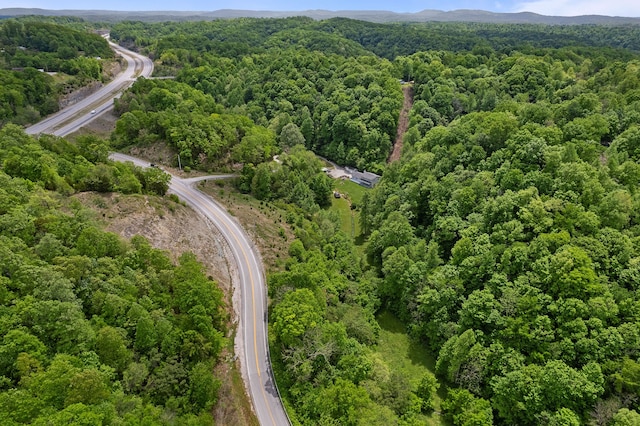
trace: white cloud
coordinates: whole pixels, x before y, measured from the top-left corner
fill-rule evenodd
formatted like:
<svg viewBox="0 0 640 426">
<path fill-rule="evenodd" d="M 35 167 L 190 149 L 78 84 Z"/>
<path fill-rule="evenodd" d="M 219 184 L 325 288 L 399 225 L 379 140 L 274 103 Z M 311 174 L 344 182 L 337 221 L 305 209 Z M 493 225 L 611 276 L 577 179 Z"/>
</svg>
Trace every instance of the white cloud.
<svg viewBox="0 0 640 426">
<path fill-rule="evenodd" d="M 636 0 L 610 0 L 606 1 L 598 0 L 535 0 L 516 3 L 513 10 L 517 12 L 525 11 L 534 12 L 539 14 L 555 16 L 600 15 L 634 17 L 640 17 L 640 3 Z"/>
</svg>

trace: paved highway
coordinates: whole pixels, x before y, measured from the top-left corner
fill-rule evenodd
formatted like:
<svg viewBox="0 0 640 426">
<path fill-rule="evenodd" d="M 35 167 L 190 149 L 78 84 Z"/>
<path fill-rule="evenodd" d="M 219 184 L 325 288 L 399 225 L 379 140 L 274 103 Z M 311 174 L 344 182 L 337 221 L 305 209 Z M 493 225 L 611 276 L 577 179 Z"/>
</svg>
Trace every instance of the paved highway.
<svg viewBox="0 0 640 426">
<path fill-rule="evenodd" d="M 81 101 L 62 110 L 25 129 L 28 134 L 48 133 L 58 136 L 64 136 L 75 131 L 95 118 L 103 112 L 113 108 L 113 99 L 120 96 L 124 90 L 130 86 L 138 76 L 149 77 L 153 71 L 153 62 L 148 58 L 123 48 L 111 42 L 111 47 L 125 59 L 127 64 L 126 69 L 112 81 L 97 91 Z"/>
<path fill-rule="evenodd" d="M 237 264 L 241 294 L 241 309 L 238 333 L 241 339 L 239 350 L 243 352 L 240 356 L 243 366 L 243 373 L 249 380 L 249 391 L 254 405 L 254 409 L 261 425 L 285 426 L 290 424 L 282 404 L 271 372 L 267 341 L 266 287 L 261 263 L 256 255 L 249 239 L 239 224 L 220 206 L 212 199 L 195 188 L 194 185 L 198 180 L 230 177 L 229 175 L 184 179 L 172 175 L 169 192 L 173 193 L 216 225 L 229 245 Z M 130 161 L 139 166 L 148 167 L 150 163 L 119 153 L 112 153 L 111 158 L 118 161 Z"/>
<path fill-rule="evenodd" d="M 243 230 L 227 212 L 209 197 L 194 188 L 194 183 L 202 179 L 220 178 L 221 176 L 186 179 L 172 176 L 170 191 L 176 195 L 215 224 L 229 244 L 237 265 L 241 295 L 241 306 L 236 343 L 243 373 L 253 404 L 256 415 L 261 425 L 285 426 L 290 424 L 277 390 L 270 367 L 267 337 L 266 287 L 262 265 L 258 259 L 250 242 Z M 132 84 L 138 76 L 149 77 L 154 69 L 150 59 L 111 43 L 112 47 L 127 60 L 127 69 L 110 83 L 92 95 L 26 129 L 28 134 L 37 134 L 44 133 L 65 136 L 75 131 L 105 111 L 113 107 L 113 100 Z M 122 154 L 113 153 L 110 158 L 119 161 L 131 161 L 142 167 L 148 167 L 150 163 Z"/>
</svg>

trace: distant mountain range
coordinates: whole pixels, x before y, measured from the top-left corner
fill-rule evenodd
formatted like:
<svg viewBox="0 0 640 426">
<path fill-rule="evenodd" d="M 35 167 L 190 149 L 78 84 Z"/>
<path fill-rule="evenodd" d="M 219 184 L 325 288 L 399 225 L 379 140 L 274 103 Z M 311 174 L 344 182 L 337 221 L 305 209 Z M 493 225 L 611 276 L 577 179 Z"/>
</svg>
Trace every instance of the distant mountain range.
<svg viewBox="0 0 640 426">
<path fill-rule="evenodd" d="M 449 11 L 429 10 L 413 13 L 401 13 L 373 10 L 369 11 L 347 10 L 339 11 L 317 10 L 295 11 L 258 11 L 225 9 L 207 12 L 189 11 L 120 11 L 98 10 L 51 10 L 32 8 L 1 8 L 0 13 L 0 18 L 30 15 L 61 16 L 71 16 L 78 17 L 91 21 L 112 21 L 133 20 L 153 22 L 162 21 L 207 20 L 245 17 L 262 18 L 279 18 L 295 16 L 305 16 L 318 20 L 341 17 L 379 23 L 394 22 L 428 22 L 432 21 L 445 22 L 513 23 L 564 25 L 594 24 L 607 25 L 640 24 L 640 18 L 624 17 L 615 17 L 599 15 L 588 15 L 568 17 L 552 16 L 547 16 L 529 12 L 511 13 L 498 13 L 479 10 L 459 10 Z"/>
</svg>

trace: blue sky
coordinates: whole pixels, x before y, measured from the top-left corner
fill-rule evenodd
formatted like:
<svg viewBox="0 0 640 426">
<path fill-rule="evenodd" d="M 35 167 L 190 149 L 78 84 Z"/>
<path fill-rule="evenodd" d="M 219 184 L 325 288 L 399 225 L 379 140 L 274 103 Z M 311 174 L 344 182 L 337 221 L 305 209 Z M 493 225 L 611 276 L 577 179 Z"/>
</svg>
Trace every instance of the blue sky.
<svg viewBox="0 0 640 426">
<path fill-rule="evenodd" d="M 510 12 L 529 11 L 547 15 L 570 16 L 592 14 L 616 16 L 640 17 L 640 1 L 636 0 L 473 0 L 433 1 L 407 0 L 400 2 L 376 0 L 230 0 L 134 0 L 110 0 L 99 3 L 85 0 L 1 0 L 0 7 L 33 7 L 47 9 L 94 9 L 117 10 L 162 10 L 207 11 L 228 9 L 295 11 L 313 9 L 338 10 L 390 10 L 398 12 L 415 12 L 427 9 L 445 10 L 466 9 L 479 9 L 497 12 Z"/>
</svg>

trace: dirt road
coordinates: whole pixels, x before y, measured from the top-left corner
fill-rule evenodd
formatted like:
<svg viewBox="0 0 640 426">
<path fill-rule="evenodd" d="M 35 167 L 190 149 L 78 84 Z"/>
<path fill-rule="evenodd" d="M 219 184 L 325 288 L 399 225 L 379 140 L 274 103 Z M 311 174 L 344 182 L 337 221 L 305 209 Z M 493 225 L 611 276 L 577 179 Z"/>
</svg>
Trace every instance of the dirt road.
<svg viewBox="0 0 640 426">
<path fill-rule="evenodd" d="M 409 122 L 409 113 L 413 105 L 413 97 L 414 93 L 412 84 L 404 84 L 402 90 L 403 90 L 404 100 L 402 109 L 399 117 L 398 124 L 397 133 L 392 152 L 388 159 L 388 163 L 396 161 L 401 157 L 403 143 L 402 141 L 404 136 L 408 128 Z"/>
</svg>

